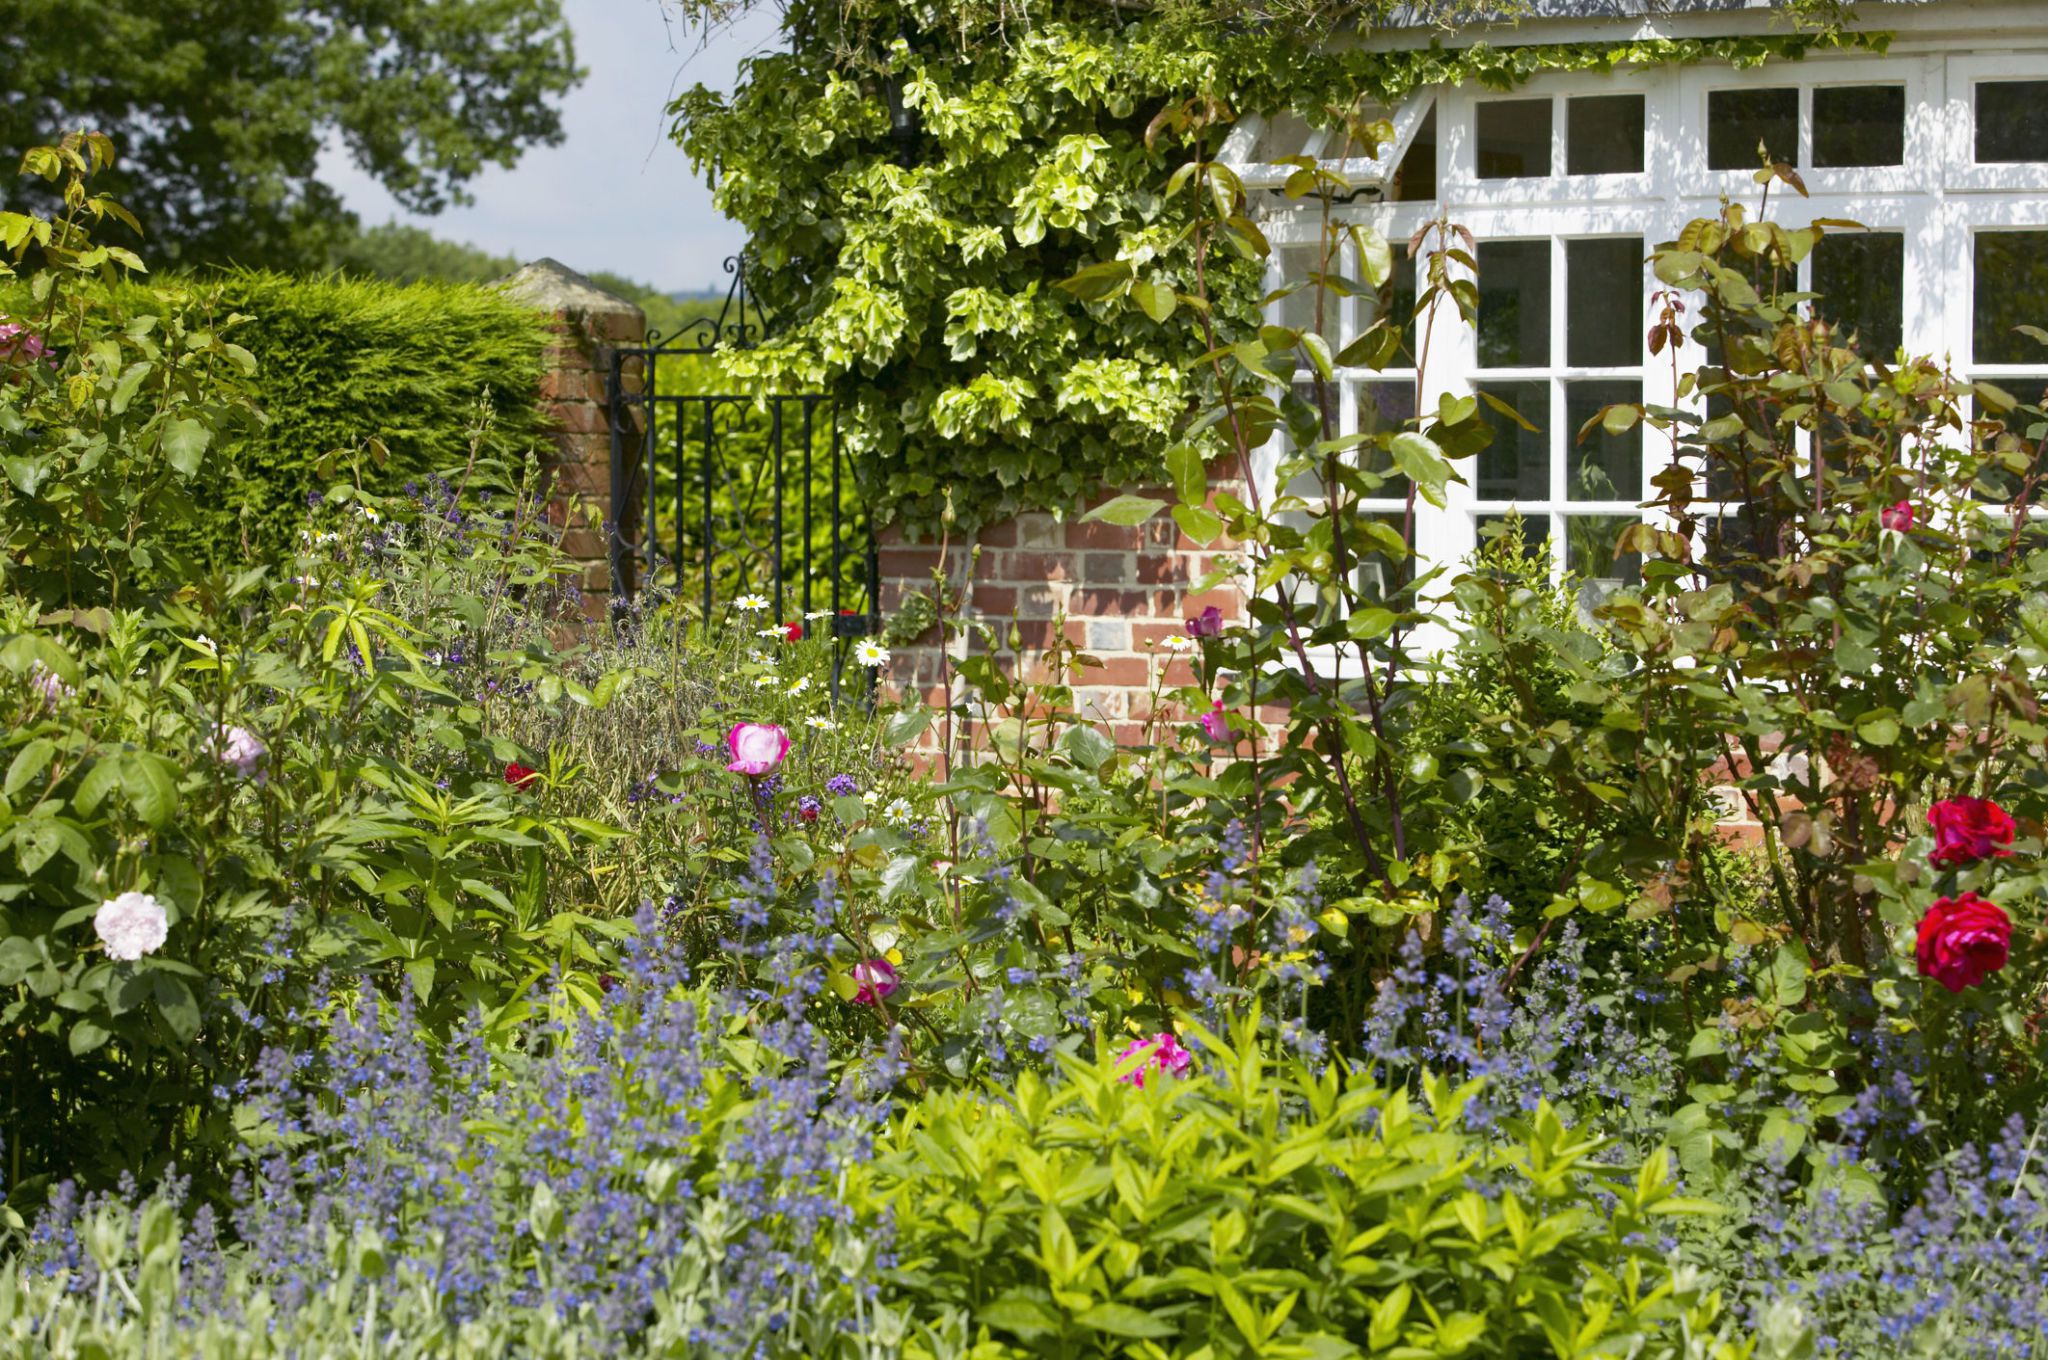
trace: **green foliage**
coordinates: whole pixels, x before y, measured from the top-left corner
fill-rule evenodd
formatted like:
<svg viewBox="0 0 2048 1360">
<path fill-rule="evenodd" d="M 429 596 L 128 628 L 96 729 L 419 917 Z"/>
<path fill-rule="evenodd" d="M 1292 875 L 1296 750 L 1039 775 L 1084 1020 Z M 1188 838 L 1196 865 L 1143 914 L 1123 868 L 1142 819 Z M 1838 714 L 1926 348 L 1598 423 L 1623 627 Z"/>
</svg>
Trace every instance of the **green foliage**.
<svg viewBox="0 0 2048 1360">
<path fill-rule="evenodd" d="M 1603 1163 L 1600 1140 L 1569 1131 L 1545 1104 L 1509 1137 L 1489 1142 L 1460 1129 L 1460 1113 L 1474 1092 L 1430 1078 L 1421 1105 L 1358 1074 L 1262 1058 L 1250 1017 L 1232 1045 L 1198 1036 L 1217 1062 L 1215 1077 L 1181 1082 L 1153 1073 L 1140 1090 L 1100 1051 L 1093 1063 L 1068 1062 L 1060 1084 L 1024 1071 L 1011 1090 L 931 1095 L 907 1111 L 877 1163 L 873 1192 L 899 1226 L 893 1300 L 915 1323 L 905 1356 L 1359 1356 L 1750 1355 L 1714 1339 L 1717 1302 L 1646 1245 L 1669 1216 L 1713 1211 L 1676 1194 L 1669 1158 L 1660 1151 L 1636 1170 Z"/>
<path fill-rule="evenodd" d="M 849 443 L 868 471 L 868 496 L 881 518 L 935 533 L 949 492 L 963 530 L 1026 508 L 1069 508 L 1102 485 L 1156 482 L 1162 451 L 1200 400 L 1190 365 L 1210 346 L 1169 309 L 1198 294 L 1226 342 L 1255 330 L 1260 250 L 1200 252 L 1186 232 L 1196 200 L 1160 189 L 1176 156 L 1213 154 L 1236 114 L 1296 107 L 1318 125 L 1331 125 L 1434 84 L 1472 82 L 1505 88 L 1542 71 L 1606 70 L 1618 65 L 1795 57 L 1819 42 L 1848 41 L 1833 30 L 1729 40 L 1374 51 L 1289 24 L 1186 23 L 1190 10 L 1152 15 L 1079 2 L 1032 7 L 1028 18 L 971 6 L 797 4 L 784 15 L 792 51 L 753 57 L 730 98 L 697 87 L 674 104 L 678 137 L 698 167 L 717 166 L 716 203 L 749 229 L 761 297 L 787 327 L 772 345 L 733 360 L 737 375 L 839 396 Z M 1213 106 L 1201 132 L 1207 151 L 1147 132 L 1156 111 L 1192 98 Z M 916 121 L 916 139 L 904 148 L 891 138 L 890 88 Z M 1068 278 L 1087 283 L 1077 294 L 1054 288 Z"/>
<path fill-rule="evenodd" d="M 151 249 L 163 263 L 228 263 L 293 271 L 321 259 L 353 230 L 354 218 L 318 174 L 318 156 L 332 138 L 407 209 L 429 213 L 464 199 L 463 185 L 488 165 L 510 166 L 527 145 L 559 143 L 562 133 L 556 102 L 580 77 L 558 0 L 480 0 L 397 6 L 365 0 L 311 0 L 193 9 L 169 0 L 108 0 L 85 10 L 51 0 L 6 0 L 0 7 L 0 31 L 9 34 L 8 98 L 0 107 L 0 154 L 13 155 L 64 128 L 91 127 L 115 139 L 128 158 L 106 182 L 151 228 Z M 3 188 L 9 207 L 50 206 L 49 195 Z"/>
</svg>

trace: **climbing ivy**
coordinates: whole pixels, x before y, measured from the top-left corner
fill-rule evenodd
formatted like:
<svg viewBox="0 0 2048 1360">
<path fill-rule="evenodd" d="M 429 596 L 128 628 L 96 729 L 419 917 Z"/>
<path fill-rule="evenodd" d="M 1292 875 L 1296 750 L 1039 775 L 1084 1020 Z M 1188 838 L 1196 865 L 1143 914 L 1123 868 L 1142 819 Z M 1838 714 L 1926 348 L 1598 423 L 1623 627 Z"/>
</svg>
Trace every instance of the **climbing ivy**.
<svg viewBox="0 0 2048 1360">
<path fill-rule="evenodd" d="M 1822 0 L 1785 7 L 1806 22 L 1783 33 L 1716 39 L 1379 50 L 1319 37 L 1312 23 L 1191 23 L 1186 5 L 1136 14 L 1087 0 L 1056 0 L 1023 14 L 991 0 L 979 11 L 895 0 L 795 0 L 784 13 L 788 49 L 751 58 L 730 97 L 697 86 L 672 104 L 676 139 L 713 180 L 718 207 L 750 230 L 758 293 L 783 326 L 772 342 L 733 361 L 741 380 L 835 391 L 873 512 L 917 535 L 930 533 L 949 509 L 963 530 L 1028 509 L 1066 508 L 1103 486 L 1155 480 L 1197 397 L 1192 330 L 1164 315 L 1174 294 L 1196 292 L 1181 207 L 1161 191 L 1186 148 L 1146 130 L 1166 104 L 1201 96 L 1240 115 L 1293 108 L 1317 125 L 1348 123 L 1421 87 L 1469 82 L 1510 89 L 1537 74 L 1700 62 L 1751 66 L 1829 46 L 1883 47 L 1883 36 L 1845 31 Z M 1226 337 L 1255 322 L 1261 269 L 1248 258 L 1210 258 L 1207 291 Z M 1160 313 L 1083 299 L 1053 286 L 1095 263 L 1129 261 Z M 892 99 L 912 117 L 911 136 L 891 114 Z M 1438 15 L 1472 8 L 1453 0 Z"/>
</svg>

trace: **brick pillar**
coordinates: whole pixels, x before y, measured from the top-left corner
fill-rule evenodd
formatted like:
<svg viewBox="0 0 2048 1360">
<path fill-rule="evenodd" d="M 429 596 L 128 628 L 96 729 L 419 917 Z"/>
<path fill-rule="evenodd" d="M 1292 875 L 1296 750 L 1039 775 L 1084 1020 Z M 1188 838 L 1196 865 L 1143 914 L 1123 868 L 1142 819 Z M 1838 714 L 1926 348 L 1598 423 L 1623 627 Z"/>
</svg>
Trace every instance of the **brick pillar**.
<svg viewBox="0 0 2048 1360">
<path fill-rule="evenodd" d="M 552 431 L 554 484 L 549 518 L 562 529 L 563 550 L 582 564 L 579 581 L 594 617 L 600 616 L 612 588 L 606 528 L 613 515 L 612 446 L 606 387 L 615 349 L 644 344 L 647 323 L 643 309 L 554 260 L 545 257 L 521 268 L 498 285 L 509 297 L 548 315 L 551 340 L 544 352 L 539 398 Z M 634 507 L 619 531 L 632 539 Z M 636 362 L 624 376 L 629 385 L 641 381 Z"/>
<path fill-rule="evenodd" d="M 1242 618 L 1243 596 L 1233 582 L 1196 595 L 1194 585 L 1218 565 L 1235 558 L 1233 545 L 1222 539 L 1205 546 L 1186 538 L 1166 511 L 1133 528 L 1036 512 L 985 527 L 968 541 L 953 540 L 945 554 L 949 578 L 956 588 L 966 579 L 974 547 L 981 548 L 962 615 L 991 625 L 1005 671 L 1043 680 L 1043 667 L 1032 664 L 1048 643 L 1061 634 L 1102 663 L 1073 676 L 1076 711 L 1125 742 L 1137 740 L 1150 713 L 1150 693 L 1161 671 L 1165 689 L 1194 682 L 1190 664 L 1159 647 L 1160 639 L 1185 630 L 1185 620 L 1214 603 L 1229 622 Z M 913 590 L 931 595 L 931 573 L 940 555 L 936 542 L 908 543 L 893 531 L 882 535 L 879 554 L 881 604 L 885 627 Z M 938 630 L 934 627 L 910 645 L 894 644 L 890 679 L 900 691 L 921 693 L 929 703 L 942 703 Z M 987 650 L 978 636 L 952 644 L 954 654 Z M 1171 501 L 1170 492 L 1141 489 L 1135 493 Z"/>
</svg>

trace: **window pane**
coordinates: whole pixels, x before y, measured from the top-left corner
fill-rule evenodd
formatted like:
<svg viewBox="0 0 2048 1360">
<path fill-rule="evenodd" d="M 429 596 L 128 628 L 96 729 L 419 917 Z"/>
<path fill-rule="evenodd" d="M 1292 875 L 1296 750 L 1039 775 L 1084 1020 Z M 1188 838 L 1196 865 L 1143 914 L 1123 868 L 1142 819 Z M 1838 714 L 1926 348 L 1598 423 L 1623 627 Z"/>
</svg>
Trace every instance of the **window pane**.
<svg viewBox="0 0 2048 1360">
<path fill-rule="evenodd" d="M 1412 555 L 1397 557 L 1383 550 L 1361 551 L 1358 559 L 1357 574 L 1360 591 L 1370 601 L 1382 601 L 1412 580 L 1414 561 Z M 1385 526 L 1395 539 L 1406 542 L 1402 534 L 1404 514 L 1373 514 L 1366 517 L 1372 523 Z"/>
<path fill-rule="evenodd" d="M 1437 117 L 1436 108 L 1433 102 L 1395 173 L 1390 196 L 1391 201 L 1432 201 L 1437 195 Z"/>
<path fill-rule="evenodd" d="M 1986 81 L 1976 85 L 1976 160 L 1980 163 L 2006 163 L 2048 160 L 2048 81 Z"/>
<path fill-rule="evenodd" d="M 1567 363 L 1577 367 L 1632 367 L 1641 363 L 1645 342 L 1643 264 L 1646 252 L 1641 237 L 1567 241 Z"/>
<path fill-rule="evenodd" d="M 1567 173 L 1573 175 L 1627 173 L 1639 173 L 1644 169 L 1645 105 L 1641 95 L 1573 97 L 1567 101 Z"/>
<path fill-rule="evenodd" d="M 1619 556 L 1616 551 L 1618 540 L 1624 529 L 1637 522 L 1634 517 L 1573 515 L 1565 518 L 1566 570 L 1590 580 L 1619 585 L 1634 585 L 1640 580 L 1641 554 L 1632 552 Z"/>
<path fill-rule="evenodd" d="M 1478 390 L 1490 394 L 1511 408 L 1537 429 L 1526 430 L 1482 400 L 1478 412 L 1493 427 L 1494 441 L 1478 454 L 1475 491 L 1478 499 L 1493 501 L 1544 501 L 1549 499 L 1549 383 L 1542 381 L 1480 384 Z"/>
<path fill-rule="evenodd" d="M 2042 471 L 2042 440 L 2048 433 L 2038 416 L 2017 408 L 2000 417 L 1993 417 L 1979 401 L 1975 409 L 1976 418 L 1996 422 L 1996 427 L 1979 434 L 1987 452 L 1997 451 L 2017 454 L 2036 476 Z M 1999 503 L 2011 502 L 2023 489 L 2022 474 L 2001 468 L 1989 468 L 1979 473 L 1975 494 L 1978 500 Z M 1995 384 L 2023 403 L 2038 406 L 2048 402 L 2048 373 L 2022 376 L 2000 376 Z"/>
<path fill-rule="evenodd" d="M 1886 166 L 1903 164 L 1905 93 L 1903 86 L 1821 87 L 1814 91 L 1813 165 L 1820 167 Z"/>
<path fill-rule="evenodd" d="M 1551 281 L 1550 245 L 1547 241 L 1480 242 L 1477 257 L 1479 272 L 1478 360 L 1481 367 L 1537 367 L 1550 362 L 1549 332 Z"/>
<path fill-rule="evenodd" d="M 1618 437 L 1597 426 L 1581 443 L 1578 431 L 1608 406 L 1641 401 L 1640 385 L 1632 381 L 1568 382 L 1565 387 L 1565 437 L 1567 441 L 1567 499 L 1579 501 L 1640 501 L 1642 430 L 1640 422 Z"/>
<path fill-rule="evenodd" d="M 1797 163 L 1798 93 L 1796 88 L 1717 90 L 1708 95 L 1708 165 L 1713 170 L 1759 168 L 1758 143 L 1763 142 L 1773 160 Z"/>
<path fill-rule="evenodd" d="M 2048 326 L 2048 231 L 2002 232 L 1979 232 L 1974 243 L 1974 304 L 1973 355 L 1977 363 L 2034 363 L 2048 354 L 2039 343 L 2015 330 L 2019 325 Z"/>
<path fill-rule="evenodd" d="M 1813 253 L 1813 291 L 1820 295 L 1814 305 L 1817 313 L 1835 323 L 1839 337 L 1860 336 L 1859 350 L 1866 358 L 1890 363 L 1903 340 L 1903 235 L 1894 232 L 1828 235 L 1818 242 Z"/>
<path fill-rule="evenodd" d="M 1357 418 L 1356 429 L 1359 434 L 1372 434 L 1399 430 L 1415 413 L 1415 390 L 1412 382 L 1358 383 L 1353 389 Z M 1406 497 L 1407 479 L 1395 474 L 1389 455 L 1377 445 L 1362 445 L 1360 451 L 1364 470 L 1387 475 L 1389 479 L 1370 495 L 1392 499 Z"/>
<path fill-rule="evenodd" d="M 1333 343 L 1340 332 L 1344 299 L 1334 289 L 1317 286 L 1312 277 L 1319 273 L 1339 275 L 1343 272 L 1342 255 L 1333 250 L 1325 272 L 1320 246 L 1283 246 L 1278 251 L 1281 273 L 1280 286 L 1295 286 L 1295 291 L 1280 301 L 1280 325 L 1305 331 L 1314 330 L 1319 300 L 1323 313 L 1320 333 Z"/>
<path fill-rule="evenodd" d="M 1526 518 L 1519 516 L 1492 515 L 1479 517 L 1477 521 L 1478 546 L 1481 553 L 1486 553 L 1494 542 L 1505 537 L 1518 537 L 1522 556 L 1529 560 L 1547 563 L 1549 559 L 1549 515 Z"/>
<path fill-rule="evenodd" d="M 1477 165 L 1479 178 L 1548 177 L 1551 173 L 1552 101 L 1548 99 L 1490 100 L 1477 106 Z"/>
</svg>

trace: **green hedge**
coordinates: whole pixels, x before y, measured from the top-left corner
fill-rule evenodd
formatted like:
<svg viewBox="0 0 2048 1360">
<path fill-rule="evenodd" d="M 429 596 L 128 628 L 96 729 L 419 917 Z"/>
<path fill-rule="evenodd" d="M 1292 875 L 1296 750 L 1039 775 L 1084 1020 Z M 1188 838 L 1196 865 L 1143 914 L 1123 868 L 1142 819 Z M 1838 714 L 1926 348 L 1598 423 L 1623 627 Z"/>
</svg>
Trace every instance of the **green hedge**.
<svg viewBox="0 0 2048 1360">
<path fill-rule="evenodd" d="M 487 403 L 493 417 L 485 452 L 518 457 L 544 438 L 536 389 L 547 335 L 542 316 L 483 287 L 422 282 L 403 285 L 337 276 L 310 279 L 243 271 L 209 280 L 224 287 L 227 307 L 252 317 L 234 336 L 258 357 L 253 396 L 268 418 L 268 426 L 231 446 L 212 466 L 204 546 L 227 562 L 242 559 L 244 541 L 258 557 L 286 546 L 298 528 L 308 492 L 320 484 L 314 467 L 324 454 L 377 436 L 391 453 L 376 482 L 385 490 L 463 464 L 480 402 Z"/>
<path fill-rule="evenodd" d="M 179 534 L 179 546 L 224 569 L 289 550 L 304 516 L 307 493 L 323 485 L 315 467 L 325 454 L 377 437 L 388 447 L 390 459 L 380 471 L 365 464 L 365 483 L 383 492 L 463 464 L 481 401 L 493 415 L 483 452 L 517 459 L 545 437 L 537 400 L 546 318 L 482 286 L 433 282 L 397 283 L 335 275 L 309 278 L 241 270 L 118 286 L 108 297 L 100 324 L 117 328 L 130 311 L 156 310 L 148 289 L 184 286 L 220 290 L 221 313 L 247 316 L 228 333 L 258 359 L 248 393 L 268 419 L 210 454 L 193 493 L 201 509 L 192 534 Z M 34 312 L 19 286 L 0 290 L 0 312 Z"/>
</svg>

